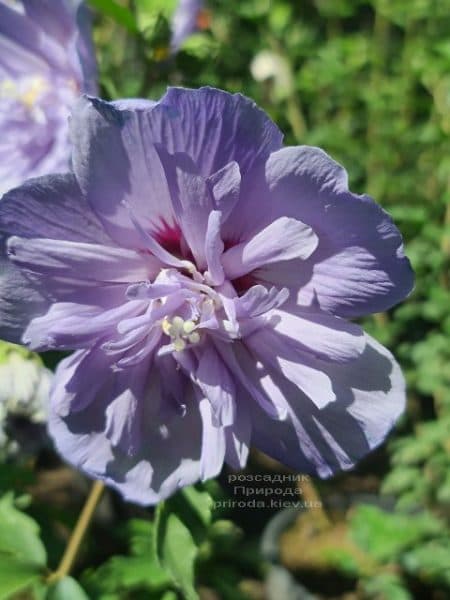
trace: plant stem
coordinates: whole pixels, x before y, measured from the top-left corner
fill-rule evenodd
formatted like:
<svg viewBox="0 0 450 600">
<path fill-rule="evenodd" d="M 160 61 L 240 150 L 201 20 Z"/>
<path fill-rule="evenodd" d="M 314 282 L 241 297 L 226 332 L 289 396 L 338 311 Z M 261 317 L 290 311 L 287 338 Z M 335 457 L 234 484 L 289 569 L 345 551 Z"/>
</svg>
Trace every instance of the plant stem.
<svg viewBox="0 0 450 600">
<path fill-rule="evenodd" d="M 312 504 L 315 507 L 310 511 L 315 520 L 319 530 L 323 530 L 328 528 L 332 525 L 328 517 L 321 501 L 321 498 L 311 478 L 309 478 L 304 481 L 302 479 L 301 490 L 302 490 L 301 499 Z"/>
<path fill-rule="evenodd" d="M 306 123 L 296 92 L 292 90 L 287 101 L 287 117 L 291 126 L 296 140 L 300 142 L 304 139 L 307 129 Z"/>
<path fill-rule="evenodd" d="M 60 563 L 56 571 L 49 576 L 48 583 L 60 580 L 69 574 L 76 559 L 79 549 L 90 523 L 101 496 L 104 489 L 104 483 L 100 481 L 95 481 L 92 486 L 90 493 L 84 505 L 66 548 Z"/>
<path fill-rule="evenodd" d="M 281 56 L 285 61 L 288 67 L 291 81 L 291 88 L 287 101 L 287 118 L 291 126 L 294 136 L 297 141 L 301 141 L 304 139 L 308 129 L 305 116 L 303 110 L 299 97 L 295 89 L 294 80 L 294 73 L 293 66 L 283 46 L 276 37 L 271 35 L 269 39 L 270 44 L 274 52 Z"/>
</svg>

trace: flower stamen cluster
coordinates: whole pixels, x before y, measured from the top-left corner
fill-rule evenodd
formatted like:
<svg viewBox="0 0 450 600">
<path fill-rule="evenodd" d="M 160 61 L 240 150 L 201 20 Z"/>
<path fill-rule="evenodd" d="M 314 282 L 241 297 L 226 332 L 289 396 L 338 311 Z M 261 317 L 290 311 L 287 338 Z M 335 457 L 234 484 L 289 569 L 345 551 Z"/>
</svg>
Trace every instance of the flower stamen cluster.
<svg viewBox="0 0 450 600">
<path fill-rule="evenodd" d="M 200 341 L 200 334 L 194 330 L 197 325 L 192 319 L 185 320 L 180 316 L 176 314 L 170 321 L 168 317 L 163 318 L 162 325 L 163 332 L 171 338 L 174 350 L 177 352 L 183 351 L 186 347 L 187 343 L 196 344 Z"/>
</svg>

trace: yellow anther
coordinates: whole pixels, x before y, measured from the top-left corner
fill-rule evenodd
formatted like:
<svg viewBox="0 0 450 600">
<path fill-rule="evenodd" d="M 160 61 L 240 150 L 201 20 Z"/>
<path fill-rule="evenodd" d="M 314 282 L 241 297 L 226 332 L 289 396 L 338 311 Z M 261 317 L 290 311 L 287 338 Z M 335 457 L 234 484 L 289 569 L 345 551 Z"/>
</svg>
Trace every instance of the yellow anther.
<svg viewBox="0 0 450 600">
<path fill-rule="evenodd" d="M 191 334 L 195 328 L 197 326 L 196 325 L 193 320 L 188 320 L 183 323 L 183 332 L 186 334 Z"/>
<path fill-rule="evenodd" d="M 183 318 L 177 315 L 173 317 L 172 322 L 172 330 L 171 335 L 174 335 L 181 332 L 183 330 L 184 320 Z"/>
<path fill-rule="evenodd" d="M 188 272 L 192 275 L 194 275 L 196 272 L 197 274 L 197 269 L 195 265 L 190 261 L 186 261 L 188 260 L 184 261 L 183 260 L 184 266 Z"/>
<path fill-rule="evenodd" d="M 188 342 L 195 344 L 200 341 L 200 334 L 195 331 L 196 323 L 192 320 L 184 320 L 180 315 L 175 315 L 171 320 L 167 317 L 164 318 L 161 324 L 163 332 L 171 338 L 174 350 L 181 353 L 186 347 Z"/>
<path fill-rule="evenodd" d="M 178 338 L 173 341 L 173 346 L 175 350 L 175 351 L 180 352 L 184 350 L 186 346 L 186 342 L 182 338 Z"/>
<path fill-rule="evenodd" d="M 195 344 L 199 342 L 200 340 L 200 334 L 197 332 L 195 331 L 189 335 L 188 338 L 189 342 L 193 344 Z"/>
<path fill-rule="evenodd" d="M 170 336 L 171 324 L 168 319 L 169 318 L 165 317 L 162 322 L 161 326 L 163 331 L 166 335 Z"/>
</svg>

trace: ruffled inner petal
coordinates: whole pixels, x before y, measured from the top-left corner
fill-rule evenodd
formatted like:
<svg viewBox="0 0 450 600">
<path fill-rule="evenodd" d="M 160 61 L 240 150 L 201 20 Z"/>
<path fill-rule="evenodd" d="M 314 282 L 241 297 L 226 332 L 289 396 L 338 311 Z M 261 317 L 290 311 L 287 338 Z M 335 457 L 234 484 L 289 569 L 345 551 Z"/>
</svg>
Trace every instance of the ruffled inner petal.
<svg viewBox="0 0 450 600">
<path fill-rule="evenodd" d="M 200 357 L 198 367 L 195 375 L 195 379 L 202 392 L 211 404 L 213 423 L 215 427 L 224 426 L 228 426 L 234 423 L 236 415 L 236 392 L 234 382 L 222 360 L 212 346 L 204 349 Z"/>
<path fill-rule="evenodd" d="M 227 277 L 232 280 L 242 276 L 260 267 L 274 262 L 291 260 L 295 258 L 306 259 L 315 251 L 319 239 L 310 227 L 295 219 L 284 217 L 280 217 L 258 233 L 248 241 L 240 243 L 228 249 L 222 257 L 222 263 Z"/>
<path fill-rule="evenodd" d="M 298 303 L 308 306 L 314 303 L 327 312 L 347 318 L 351 318 L 387 309 L 405 297 L 413 288 L 413 275 L 408 259 L 404 256 L 401 235 L 386 212 L 369 197 L 352 194 L 348 189 L 347 175 L 344 169 L 318 148 L 302 146 L 282 149 L 272 154 L 264 167 L 258 167 L 242 181 L 241 195 L 242 201 L 225 226 L 224 236 L 234 236 L 242 240 L 248 240 L 280 216 L 298 219 L 311 227 L 319 238 L 317 249 L 306 261 L 300 260 L 263 265 L 253 276 L 257 282 L 287 287 L 298 296 Z"/>
</svg>

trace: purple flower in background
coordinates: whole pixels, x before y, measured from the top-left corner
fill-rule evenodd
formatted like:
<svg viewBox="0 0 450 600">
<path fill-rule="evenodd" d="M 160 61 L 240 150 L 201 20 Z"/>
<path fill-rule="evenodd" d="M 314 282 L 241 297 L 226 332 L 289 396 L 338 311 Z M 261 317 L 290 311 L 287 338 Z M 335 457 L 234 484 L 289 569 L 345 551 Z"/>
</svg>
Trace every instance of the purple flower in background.
<svg viewBox="0 0 450 600">
<path fill-rule="evenodd" d="M 96 70 L 94 54 L 91 44 L 89 20 L 86 10 L 81 0 L 29 0 L 15 1 L 0 0 L 0 195 L 30 177 L 67 170 L 70 156 L 68 137 L 68 122 L 69 110 L 75 99 L 81 92 L 96 93 Z"/>
<path fill-rule="evenodd" d="M 203 0 L 179 0 L 171 23 L 172 29 L 172 33 L 171 46 L 174 51 L 178 50 L 186 39 L 198 29 L 198 19 L 204 4 Z"/>
<path fill-rule="evenodd" d="M 81 98 L 72 115 L 73 173 L 35 179 L 8 193 L 0 205 L 0 228 L 6 241 L 0 303 L 1 334 L 10 341 L 20 341 L 35 350 L 76 350 L 59 365 L 51 394 L 50 431 L 61 454 L 73 465 L 119 489 L 126 498 L 142 504 L 154 503 L 190 483 L 216 476 L 225 462 L 235 470 L 245 466 L 250 444 L 298 471 L 326 477 L 349 468 L 382 441 L 404 408 L 405 394 L 401 371 L 389 352 L 348 319 L 383 310 L 402 300 L 413 287 L 413 273 L 403 253 L 401 236 L 387 214 L 368 197 L 349 193 L 346 172 L 320 149 L 305 146 L 282 147 L 282 133 L 250 99 L 211 88 L 191 90 L 173 88 L 158 102 L 133 100 L 109 103 L 93 98 Z"/>
</svg>

